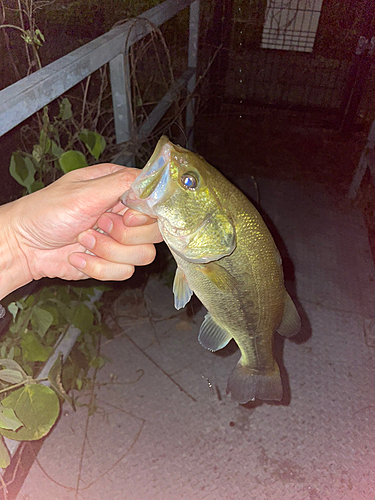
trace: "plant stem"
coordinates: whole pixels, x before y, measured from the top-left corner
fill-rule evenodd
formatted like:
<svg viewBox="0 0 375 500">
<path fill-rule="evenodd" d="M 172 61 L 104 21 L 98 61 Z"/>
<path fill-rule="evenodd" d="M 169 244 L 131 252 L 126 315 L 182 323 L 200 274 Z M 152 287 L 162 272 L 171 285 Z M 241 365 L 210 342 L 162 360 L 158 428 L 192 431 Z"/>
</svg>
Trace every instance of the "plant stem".
<svg viewBox="0 0 375 500">
<path fill-rule="evenodd" d="M 25 24 L 24 26 L 23 12 L 21 2 L 20 0 L 17 1 L 18 5 L 19 13 L 21 28 L 22 26 L 22 30 L 26 35 Z M 25 41 L 25 47 L 26 55 L 28 63 L 29 68 L 27 72 L 28 75 L 32 65 L 31 59 L 30 57 L 28 44 Z"/>
<path fill-rule="evenodd" d="M 0 28 L 12 28 L 16 29 L 20 31 L 25 35 L 26 34 L 25 30 L 24 30 L 21 28 L 15 25 L 7 24 L 3 25 L 0 25 Z"/>
<path fill-rule="evenodd" d="M 8 387 L 1 390 L 0 389 L 0 394 L 13 390 L 17 389 L 17 388 L 21 387 L 26 384 L 43 382 L 48 381 L 48 378 L 43 378 L 39 379 L 29 379 L 23 380 L 23 381 Z"/>
</svg>

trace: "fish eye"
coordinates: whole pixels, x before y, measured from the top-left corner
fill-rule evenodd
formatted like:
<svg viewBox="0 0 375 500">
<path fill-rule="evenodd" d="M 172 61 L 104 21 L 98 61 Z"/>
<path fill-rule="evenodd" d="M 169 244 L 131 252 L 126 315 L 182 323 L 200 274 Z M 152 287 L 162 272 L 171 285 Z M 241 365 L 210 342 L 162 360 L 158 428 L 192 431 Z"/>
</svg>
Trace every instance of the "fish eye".
<svg viewBox="0 0 375 500">
<path fill-rule="evenodd" d="M 197 177 L 193 174 L 189 172 L 187 172 L 181 176 L 181 180 L 182 186 L 190 190 L 195 190 L 198 185 L 198 181 Z"/>
</svg>

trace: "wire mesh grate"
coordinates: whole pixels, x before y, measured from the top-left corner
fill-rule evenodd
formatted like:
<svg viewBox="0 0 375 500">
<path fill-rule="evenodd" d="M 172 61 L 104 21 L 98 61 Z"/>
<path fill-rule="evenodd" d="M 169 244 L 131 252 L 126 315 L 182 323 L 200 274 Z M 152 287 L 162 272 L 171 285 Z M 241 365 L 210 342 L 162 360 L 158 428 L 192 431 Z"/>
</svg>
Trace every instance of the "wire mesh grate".
<svg viewBox="0 0 375 500">
<path fill-rule="evenodd" d="M 268 0 L 267 5 L 266 18 L 263 30 L 261 48 L 312 52 L 319 21 L 322 5 L 322 0 Z"/>
</svg>

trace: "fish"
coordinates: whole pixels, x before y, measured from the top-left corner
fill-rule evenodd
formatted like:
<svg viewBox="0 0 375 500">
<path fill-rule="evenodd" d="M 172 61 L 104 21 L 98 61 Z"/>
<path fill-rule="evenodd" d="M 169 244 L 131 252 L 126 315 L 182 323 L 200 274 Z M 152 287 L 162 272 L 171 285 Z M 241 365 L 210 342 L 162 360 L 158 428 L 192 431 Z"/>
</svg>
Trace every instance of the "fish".
<svg viewBox="0 0 375 500">
<path fill-rule="evenodd" d="M 228 379 L 226 392 L 237 402 L 243 404 L 256 399 L 281 401 L 283 394 L 283 389 L 280 370 L 273 353 L 275 331 L 286 337 L 294 336 L 301 328 L 300 316 L 290 296 L 285 287 L 281 257 L 271 234 L 259 212 L 246 196 L 221 173 L 201 156 L 169 141 L 168 137 L 161 136 L 151 157 L 131 186 L 120 199 L 126 206 L 156 218 L 162 235 L 177 264 L 173 287 L 175 308 L 180 310 L 188 303 L 194 293 L 208 311 L 199 329 L 198 340 L 203 347 L 214 352 L 224 348 L 233 338 L 240 351 L 240 358 Z"/>
</svg>

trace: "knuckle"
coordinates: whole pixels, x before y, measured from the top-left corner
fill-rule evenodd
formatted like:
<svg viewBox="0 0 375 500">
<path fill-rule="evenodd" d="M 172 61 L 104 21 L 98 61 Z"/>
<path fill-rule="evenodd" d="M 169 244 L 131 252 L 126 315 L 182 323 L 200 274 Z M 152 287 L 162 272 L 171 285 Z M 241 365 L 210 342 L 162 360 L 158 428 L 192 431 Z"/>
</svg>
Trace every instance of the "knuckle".
<svg viewBox="0 0 375 500">
<path fill-rule="evenodd" d="M 100 261 L 98 262 L 96 262 L 92 267 L 91 273 L 90 274 L 92 277 L 101 281 L 103 281 L 107 279 L 109 279 L 107 275 L 106 277 L 106 272 L 104 267 Z"/>
<path fill-rule="evenodd" d="M 130 228 L 128 228 L 125 226 L 124 225 L 121 229 L 121 231 L 116 235 L 116 239 L 119 243 L 124 244 L 129 244 L 129 240 L 131 237 L 131 233 Z"/>
</svg>

